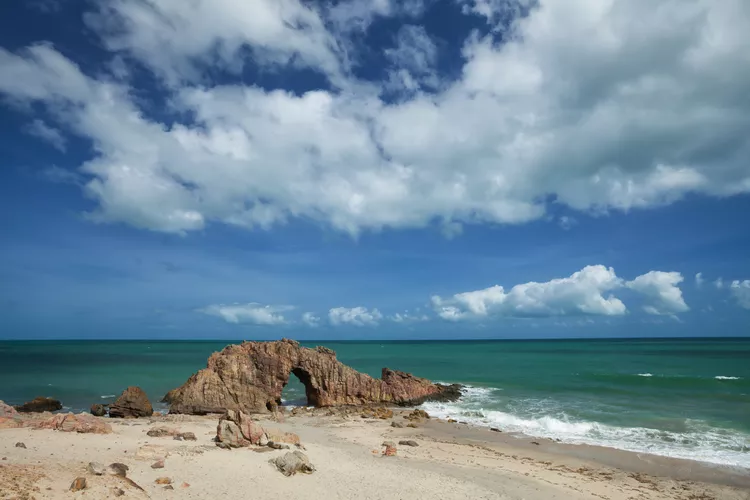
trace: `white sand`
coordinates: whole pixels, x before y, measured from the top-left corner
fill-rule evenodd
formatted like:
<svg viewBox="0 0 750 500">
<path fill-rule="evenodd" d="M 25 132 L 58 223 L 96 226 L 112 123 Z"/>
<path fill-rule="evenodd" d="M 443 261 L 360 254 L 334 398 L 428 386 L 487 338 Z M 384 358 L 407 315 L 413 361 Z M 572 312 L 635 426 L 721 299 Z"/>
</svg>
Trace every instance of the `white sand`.
<svg viewBox="0 0 750 500">
<path fill-rule="evenodd" d="M 251 449 L 221 450 L 212 442 L 218 417 L 171 416 L 127 421 L 109 420 L 115 433 L 107 435 L 76 434 L 45 430 L 18 429 L 0 430 L 0 498 L 73 499 L 113 498 L 114 489 L 120 488 L 126 492 L 121 498 L 167 498 L 206 499 L 211 498 L 408 499 L 423 498 L 444 499 L 461 498 L 484 499 L 696 499 L 749 500 L 748 489 L 635 474 L 562 455 L 505 442 L 501 443 L 447 438 L 450 424 L 430 424 L 420 428 L 391 429 L 390 421 L 305 415 L 286 418 L 283 423 L 262 421 L 263 425 L 298 433 L 316 470 L 312 475 L 283 476 L 267 461 L 286 452 L 277 450 L 260 453 Z M 128 477 L 146 491 L 141 492 L 117 476 L 96 476 L 86 471 L 92 460 L 106 465 L 118 461 L 130 466 Z M 176 441 L 169 437 L 151 438 L 145 432 L 156 425 L 165 425 L 196 433 L 197 441 Z M 420 447 L 398 446 L 397 457 L 382 457 L 382 440 L 416 439 Z M 81 492 L 69 492 L 70 483 L 78 476 L 86 477 L 88 486 Z M 175 490 L 167 490 L 153 482 L 159 477 L 170 477 Z M 164 469 L 151 469 L 154 459 L 168 451 Z M 26 449 L 15 447 L 15 442 L 24 442 Z M 405 422 L 397 415 L 394 420 Z"/>
</svg>

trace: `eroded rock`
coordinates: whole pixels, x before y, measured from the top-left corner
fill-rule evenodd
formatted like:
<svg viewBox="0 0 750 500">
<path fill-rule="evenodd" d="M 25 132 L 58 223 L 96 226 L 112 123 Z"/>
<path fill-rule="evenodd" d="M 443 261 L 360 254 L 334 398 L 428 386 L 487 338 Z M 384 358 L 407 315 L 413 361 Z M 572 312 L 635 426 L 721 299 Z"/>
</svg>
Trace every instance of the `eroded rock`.
<svg viewBox="0 0 750 500">
<path fill-rule="evenodd" d="M 310 462 L 308 457 L 303 453 L 299 451 L 293 451 L 268 461 L 273 465 L 283 474 L 286 476 L 291 476 L 297 473 L 302 473 L 309 474 L 315 471 L 315 467 Z"/>
<path fill-rule="evenodd" d="M 60 401 L 55 399 L 44 397 L 38 397 L 33 400 L 15 407 L 18 412 L 27 413 L 39 413 L 47 411 L 55 411 L 63 409 Z"/>
<path fill-rule="evenodd" d="M 407 373 L 383 368 L 381 379 L 375 379 L 339 362 L 332 350 L 324 347 L 313 349 L 302 347 L 295 341 L 285 339 L 273 342 L 250 342 L 228 346 L 220 352 L 211 355 L 206 368 L 191 376 L 184 385 L 168 393 L 163 400 L 170 404 L 170 413 L 204 414 L 209 413 L 224 413 L 227 409 L 250 413 L 266 413 L 280 403 L 282 390 L 293 373 L 305 387 L 308 404 L 317 407 L 379 403 L 403 405 L 413 405 L 431 399 L 450 400 L 460 397 L 460 387 L 439 385 Z"/>
<path fill-rule="evenodd" d="M 65 414 L 57 414 L 48 419 L 40 421 L 31 421 L 26 423 L 27 426 L 43 429 L 49 429 L 68 432 L 104 434 L 108 434 L 112 432 L 111 426 L 101 419 L 89 414 L 82 413 L 78 414 L 69 413 Z"/>
<path fill-rule="evenodd" d="M 132 418 L 147 417 L 153 415 L 153 408 L 145 392 L 137 386 L 131 386 L 126 389 L 109 408 L 109 416 L 112 418 Z"/>
<path fill-rule="evenodd" d="M 418 447 L 419 445 L 416 441 L 412 440 L 401 440 L 400 442 L 399 440 L 399 445 L 414 447 Z"/>
</svg>

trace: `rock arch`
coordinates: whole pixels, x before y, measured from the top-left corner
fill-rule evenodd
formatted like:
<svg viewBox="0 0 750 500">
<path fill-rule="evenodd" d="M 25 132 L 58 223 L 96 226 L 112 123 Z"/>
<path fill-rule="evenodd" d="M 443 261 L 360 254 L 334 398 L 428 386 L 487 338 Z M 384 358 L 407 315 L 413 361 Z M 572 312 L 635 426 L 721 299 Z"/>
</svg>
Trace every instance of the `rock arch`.
<svg viewBox="0 0 750 500">
<path fill-rule="evenodd" d="M 298 377 L 305 387 L 308 404 L 318 407 L 375 403 L 383 403 L 404 405 L 420 403 L 428 399 L 453 400 L 460 396 L 459 387 L 435 384 L 407 373 L 383 368 L 381 379 L 375 379 L 338 361 L 333 350 L 320 346 L 313 349 L 300 346 L 298 342 L 287 339 L 272 342 L 245 342 L 239 345 L 231 345 L 209 357 L 207 367 L 189 378 L 184 385 L 169 392 L 164 399 L 170 406 L 170 413 L 202 414 L 223 412 L 228 409 L 251 413 L 264 413 L 281 401 L 281 394 L 292 373 Z"/>
</svg>

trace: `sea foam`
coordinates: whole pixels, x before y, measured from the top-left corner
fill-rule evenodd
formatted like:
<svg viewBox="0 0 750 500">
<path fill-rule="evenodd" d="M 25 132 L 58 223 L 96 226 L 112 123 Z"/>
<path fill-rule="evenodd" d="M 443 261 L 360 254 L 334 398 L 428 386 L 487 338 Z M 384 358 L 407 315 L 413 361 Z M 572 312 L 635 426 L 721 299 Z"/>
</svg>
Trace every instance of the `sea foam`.
<svg viewBox="0 0 750 500">
<path fill-rule="evenodd" d="M 506 411 L 486 409 L 497 404 L 498 389 L 466 386 L 460 400 L 453 403 L 426 402 L 422 406 L 431 416 L 444 419 L 451 418 L 484 427 L 498 427 L 505 431 L 543 438 L 556 439 L 566 443 L 596 445 L 643 453 L 648 453 L 676 458 L 689 459 L 730 466 L 750 467 L 750 436 L 734 430 L 714 428 L 701 421 L 685 420 L 685 432 L 673 432 L 641 427 L 621 427 L 590 421 L 576 420 L 558 411 L 553 415 L 544 415 L 537 417 L 525 417 Z M 535 404 L 527 401 L 526 407 L 532 406 L 548 413 L 553 411 L 544 400 Z"/>
<path fill-rule="evenodd" d="M 723 376 L 719 375 L 714 377 L 717 380 L 740 380 L 741 378 L 742 377 L 727 376 Z"/>
</svg>

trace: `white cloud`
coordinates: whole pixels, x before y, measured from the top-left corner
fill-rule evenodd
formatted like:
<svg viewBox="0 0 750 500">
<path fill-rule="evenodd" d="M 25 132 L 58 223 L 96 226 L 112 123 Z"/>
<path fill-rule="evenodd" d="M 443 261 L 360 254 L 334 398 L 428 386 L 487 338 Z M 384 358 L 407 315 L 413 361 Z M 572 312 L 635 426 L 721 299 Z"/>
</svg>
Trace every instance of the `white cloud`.
<svg viewBox="0 0 750 500">
<path fill-rule="evenodd" d="M 417 311 L 418 312 L 411 313 L 407 310 L 402 313 L 396 313 L 388 316 L 388 319 L 394 322 L 399 323 L 409 323 L 429 321 L 430 318 L 425 314 L 421 314 Z"/>
<path fill-rule="evenodd" d="M 750 309 L 750 280 L 738 281 L 740 280 L 734 280 L 730 286 L 730 292 L 740 306 L 745 309 Z"/>
<path fill-rule="evenodd" d="M 633 290 L 642 294 L 653 302 L 643 307 L 647 313 L 655 315 L 673 315 L 682 312 L 688 311 L 689 309 L 682 296 L 682 292 L 678 286 L 684 279 L 680 273 L 674 272 L 651 271 L 634 279 L 624 285 Z"/>
<path fill-rule="evenodd" d="M 320 321 L 320 317 L 316 316 L 313 312 L 305 312 L 302 316 L 302 322 L 308 326 L 315 327 L 319 326 Z"/>
<path fill-rule="evenodd" d="M 219 317 L 230 323 L 250 323 L 260 325 L 279 325 L 287 323 L 286 318 L 281 314 L 294 308 L 290 306 L 284 306 L 264 305 L 257 303 L 248 303 L 246 304 L 222 304 L 212 305 L 200 310 L 202 313 Z"/>
<path fill-rule="evenodd" d="M 383 317 L 378 309 L 369 310 L 363 307 L 347 308 L 343 307 L 329 309 L 329 320 L 332 325 L 337 326 L 347 324 L 357 326 L 376 326 Z"/>
<path fill-rule="evenodd" d="M 695 275 L 695 283 L 697 287 L 701 287 L 704 281 L 705 281 L 703 277 L 701 272 L 700 272 Z"/>
<path fill-rule="evenodd" d="M 432 296 L 432 303 L 436 312 L 441 318 L 454 321 L 491 316 L 491 315 L 517 317 L 584 315 L 621 315 L 626 313 L 627 309 L 619 299 L 610 294 L 606 296 L 604 294 L 621 286 L 623 281 L 617 277 L 613 269 L 600 265 L 586 267 L 566 278 L 556 279 L 542 283 L 532 282 L 516 285 L 506 293 L 503 287 L 498 285 L 485 289 L 457 294 L 446 300 L 438 296 Z"/>
<path fill-rule="evenodd" d="M 98 205 L 91 219 L 102 222 L 120 222 L 149 230 L 179 233 L 201 229 L 211 222 L 265 229 L 297 217 L 313 220 L 345 232 L 467 223 L 521 223 L 545 217 L 549 200 L 577 211 L 599 212 L 645 208 L 671 203 L 692 192 L 721 197 L 750 191 L 750 109 L 745 96 L 750 80 L 746 54 L 750 52 L 750 3 L 740 0 L 694 0 L 654 2 L 623 0 L 542 0 L 508 29 L 508 19 L 525 9 L 523 1 L 473 0 L 466 11 L 485 16 L 493 26 L 513 31 L 504 43 L 472 35 L 463 44 L 464 65 L 456 82 L 442 77 L 435 93 L 418 92 L 395 104 L 380 99 L 385 82 L 361 82 L 351 76 L 346 30 L 330 29 L 332 13 L 295 0 L 206 1 L 107 0 L 88 19 L 112 54 L 140 61 L 172 86 L 174 115 L 195 117 L 195 121 L 161 124 L 132 97 L 142 90 L 83 74 L 77 66 L 48 45 L 38 45 L 16 54 L 0 48 L 0 94 L 13 101 L 40 103 L 73 133 L 92 141 L 95 156 L 79 167 L 87 179 L 84 192 Z M 206 63 L 237 72 L 249 60 L 273 69 L 280 65 L 313 68 L 328 76 L 336 91 L 315 90 L 300 95 L 241 84 L 217 86 L 203 80 Z M 341 4 L 371 12 L 371 16 L 396 15 L 393 4 L 382 1 Z M 424 49 L 414 61 L 431 61 Z"/>
<path fill-rule="evenodd" d="M 60 151 L 64 152 L 66 147 L 66 141 L 59 129 L 48 125 L 43 121 L 39 119 L 36 119 L 24 129 L 26 133 L 41 139 L 47 142 Z"/>
<path fill-rule="evenodd" d="M 399 30 L 396 40 L 396 47 L 385 50 L 385 55 L 392 66 L 389 75 L 390 81 L 385 85 L 389 90 L 413 92 L 423 87 L 435 88 L 440 84 L 435 68 L 437 60 L 437 47 L 423 26 L 405 25 Z"/>
<path fill-rule="evenodd" d="M 720 277 L 714 281 L 714 285 L 717 289 L 721 289 L 724 287 L 724 283 L 722 278 Z"/>
</svg>

